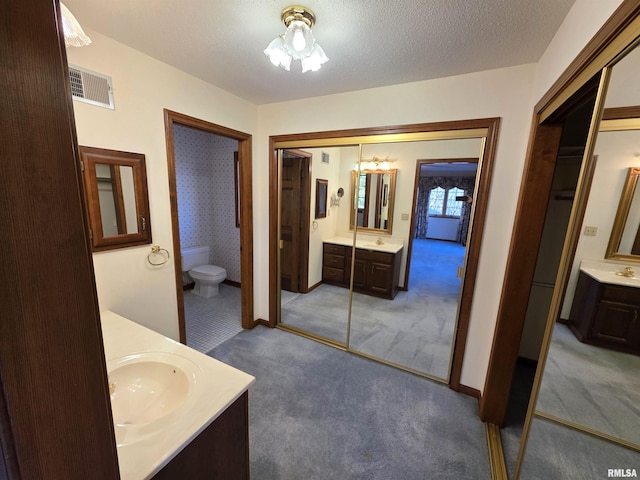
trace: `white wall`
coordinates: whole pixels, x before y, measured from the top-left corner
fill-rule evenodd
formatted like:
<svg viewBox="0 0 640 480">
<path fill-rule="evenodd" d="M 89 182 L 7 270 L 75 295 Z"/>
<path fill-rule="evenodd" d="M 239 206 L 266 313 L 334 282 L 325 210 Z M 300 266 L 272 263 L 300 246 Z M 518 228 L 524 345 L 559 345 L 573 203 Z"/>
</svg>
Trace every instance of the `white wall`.
<svg viewBox="0 0 640 480">
<path fill-rule="evenodd" d="M 236 224 L 236 216 L 234 154 L 238 149 L 238 141 L 236 140 L 182 125 L 174 125 L 174 155 L 176 167 L 176 180 L 181 248 L 200 246 L 210 247 L 209 263 L 224 268 L 230 281 L 241 282 L 240 239 L 240 232 Z M 188 282 L 192 281 L 186 273 L 183 277 Z"/>
<path fill-rule="evenodd" d="M 611 15 L 620 5 L 623 0 L 576 0 L 545 52 L 539 61 L 534 86 L 534 97 L 536 101 L 540 99 L 592 38 Z"/>
<path fill-rule="evenodd" d="M 594 226 L 598 228 L 596 236 L 586 236 L 581 234 L 570 276 L 560 318 L 568 319 L 579 273 L 580 262 L 584 260 L 599 261 L 604 261 L 605 254 L 622 190 L 629 167 L 637 167 L 640 163 L 637 156 L 640 152 L 640 131 L 620 131 L 616 132 L 599 132 L 594 151 L 598 158 L 583 222 L 583 226 Z"/>
<path fill-rule="evenodd" d="M 166 108 L 251 134 L 257 132 L 257 107 L 252 104 L 149 57 L 93 31 L 86 29 L 93 42 L 89 48 L 68 48 L 69 63 L 87 68 L 112 77 L 115 99 L 115 111 L 74 101 L 74 107 L 79 144 L 128 151 L 145 154 L 152 226 L 153 242 L 168 250 L 173 258 L 171 223 L 163 111 Z M 152 268 L 145 262 L 150 246 L 141 246 L 93 254 L 99 305 L 101 310 L 110 309 L 174 339 L 178 339 L 177 308 L 173 261 L 160 268 Z"/>
<path fill-rule="evenodd" d="M 535 71 L 534 64 L 446 78 L 263 106 L 259 107 L 260 121 L 260 134 L 255 142 L 254 185 L 256 196 L 265 200 L 254 204 L 254 214 L 260 221 L 256 222 L 256 236 L 266 237 L 268 230 L 268 135 L 379 126 L 491 117 L 502 117 L 493 181 L 500 194 L 490 197 L 476 287 L 476 300 L 473 306 L 462 380 L 463 384 L 482 390 L 491 346 L 504 271 L 530 125 L 533 102 L 531 95 L 532 81 Z M 268 258 L 266 253 L 256 265 L 255 277 L 257 285 L 268 285 Z M 414 172 L 412 168 L 403 174 L 409 179 L 408 187 L 397 187 L 399 195 L 411 197 Z M 256 313 L 264 319 L 268 314 L 268 300 L 266 295 L 256 305 Z M 408 222 L 396 222 L 400 213 L 397 208 L 394 217 L 394 227 L 409 229 Z"/>
<path fill-rule="evenodd" d="M 333 148 L 308 148 L 302 149 L 312 154 L 310 206 L 309 259 L 308 286 L 312 287 L 322 281 L 323 240 L 336 236 L 338 226 L 339 210 L 347 204 L 341 199 L 340 206 L 332 206 L 330 201 L 331 195 L 335 195 L 339 187 L 349 190 L 348 186 L 344 185 L 340 176 L 344 162 L 342 161 L 343 151 L 348 160 L 355 152 L 357 158 L 357 149 L 353 147 Z M 328 180 L 327 217 L 315 219 L 316 179 Z M 329 155 L 329 164 L 321 162 L 322 152 Z"/>
<path fill-rule="evenodd" d="M 427 238 L 434 239 L 454 241 L 457 241 L 460 227 L 460 218 L 430 217 L 429 217 L 426 235 Z"/>
<path fill-rule="evenodd" d="M 268 194 L 269 162 L 268 137 L 272 135 L 364 127 L 458 120 L 486 117 L 502 117 L 492 187 L 494 193 L 489 200 L 483 245 L 480 255 L 477 283 L 461 380 L 463 384 L 482 391 L 490 352 L 529 132 L 533 106 L 622 0 L 577 0 L 539 64 L 515 67 L 256 107 L 252 104 L 89 30 L 93 43 L 89 48 L 69 49 L 69 62 L 111 76 L 114 83 L 116 110 L 112 111 L 74 102 L 79 144 L 144 153 L 146 157 L 154 243 L 170 250 L 173 256 L 163 116 L 162 108 L 167 108 L 254 135 L 253 169 L 255 318 L 268 318 Z M 100 308 L 113 310 L 173 338 L 178 336 L 173 264 L 151 270 L 145 262 L 149 247 L 136 247 L 93 255 Z"/>
</svg>

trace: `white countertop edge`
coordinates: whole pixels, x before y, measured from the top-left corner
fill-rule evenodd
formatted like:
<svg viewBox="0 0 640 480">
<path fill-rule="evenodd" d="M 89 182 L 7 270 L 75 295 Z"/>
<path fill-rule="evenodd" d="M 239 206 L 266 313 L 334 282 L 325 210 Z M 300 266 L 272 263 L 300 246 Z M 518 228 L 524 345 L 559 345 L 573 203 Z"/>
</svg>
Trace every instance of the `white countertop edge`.
<svg viewBox="0 0 640 480">
<path fill-rule="evenodd" d="M 117 449 L 122 480 L 148 479 L 157 473 L 166 465 L 246 391 L 255 380 L 254 377 L 188 347 L 110 311 L 102 311 L 101 316 L 106 361 L 140 352 L 168 352 L 180 355 L 192 361 L 201 369 L 201 380 L 198 394 L 205 402 L 198 398 L 189 412 L 188 416 L 173 418 L 161 433 Z"/>
<path fill-rule="evenodd" d="M 581 271 L 602 283 L 626 286 L 634 288 L 640 288 L 640 279 L 636 276 L 632 277 L 628 277 L 616 275 L 617 272 L 622 272 L 627 265 L 618 263 L 613 263 L 594 261 L 581 261 L 580 270 Z M 632 266 L 632 267 L 637 274 L 640 274 L 640 268 L 636 268 Z"/>
<path fill-rule="evenodd" d="M 388 243 L 383 240 L 383 244 L 379 245 L 375 244 L 377 237 L 368 239 L 358 238 L 356 240 L 356 248 L 391 253 L 397 253 L 403 248 L 403 244 L 392 243 Z M 352 246 L 353 242 L 353 237 L 333 237 L 322 241 L 325 243 L 331 243 L 346 246 Z"/>
</svg>

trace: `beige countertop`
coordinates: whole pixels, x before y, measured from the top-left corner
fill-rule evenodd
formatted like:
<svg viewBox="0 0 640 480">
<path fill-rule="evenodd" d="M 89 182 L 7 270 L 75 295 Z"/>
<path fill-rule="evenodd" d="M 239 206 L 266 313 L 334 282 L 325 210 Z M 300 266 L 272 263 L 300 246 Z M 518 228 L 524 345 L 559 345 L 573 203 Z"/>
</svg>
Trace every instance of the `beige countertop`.
<svg viewBox="0 0 640 480">
<path fill-rule="evenodd" d="M 629 277 L 618 275 L 618 273 L 623 272 L 628 265 L 593 261 L 583 261 L 580 266 L 580 270 L 600 282 L 605 283 L 640 288 L 640 267 L 630 266 L 635 273 L 633 277 Z"/>
<path fill-rule="evenodd" d="M 383 239 L 381 239 L 382 244 L 376 244 L 377 237 L 372 237 L 360 238 L 360 237 L 356 239 L 356 248 L 391 253 L 397 253 L 402 250 L 403 246 L 402 244 L 392 243 L 388 243 Z M 353 237 L 334 237 L 329 239 L 324 240 L 324 243 L 329 243 L 347 246 L 352 246 L 353 242 Z"/>
<path fill-rule="evenodd" d="M 101 313 L 105 353 L 108 373 L 124 358 L 147 353 L 151 355 L 165 354 L 178 356 L 185 364 L 194 365 L 194 382 L 187 401 L 173 412 L 160 420 L 154 421 L 153 431 L 131 441 L 126 431 L 127 427 L 115 426 L 120 471 L 122 480 L 134 480 L 151 478 L 246 391 L 255 380 L 252 376 L 205 355 L 112 312 L 106 311 Z"/>
</svg>

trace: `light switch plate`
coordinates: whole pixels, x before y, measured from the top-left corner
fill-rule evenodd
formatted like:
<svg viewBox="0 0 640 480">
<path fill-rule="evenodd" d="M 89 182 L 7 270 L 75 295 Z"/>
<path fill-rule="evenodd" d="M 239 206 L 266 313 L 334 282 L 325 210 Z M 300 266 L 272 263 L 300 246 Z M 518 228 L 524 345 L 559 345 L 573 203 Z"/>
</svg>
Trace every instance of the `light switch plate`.
<svg viewBox="0 0 640 480">
<path fill-rule="evenodd" d="M 587 236 L 596 236 L 597 232 L 597 227 L 591 226 L 585 226 L 584 229 L 584 235 Z"/>
</svg>

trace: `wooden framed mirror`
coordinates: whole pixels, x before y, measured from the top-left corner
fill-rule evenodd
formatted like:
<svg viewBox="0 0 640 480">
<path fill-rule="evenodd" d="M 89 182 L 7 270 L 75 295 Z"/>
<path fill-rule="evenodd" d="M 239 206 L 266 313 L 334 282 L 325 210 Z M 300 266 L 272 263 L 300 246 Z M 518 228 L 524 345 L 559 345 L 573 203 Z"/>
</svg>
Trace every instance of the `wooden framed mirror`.
<svg viewBox="0 0 640 480">
<path fill-rule="evenodd" d="M 396 169 L 389 170 L 367 170 L 353 171 L 351 177 L 351 212 L 350 229 L 353 230 L 357 226 L 358 230 L 391 235 L 393 222 L 394 202 L 396 178 Z"/>
<path fill-rule="evenodd" d="M 141 154 L 83 146 L 79 147 L 82 166 L 92 249 L 94 252 L 147 244 L 151 243 L 151 229 L 146 174 L 145 156 Z"/>
<path fill-rule="evenodd" d="M 636 188 L 640 172 L 640 168 L 631 167 L 628 170 L 624 186 L 621 195 L 609 242 L 605 256 L 606 259 L 613 259 L 637 262 L 640 262 L 640 189 Z"/>
</svg>

